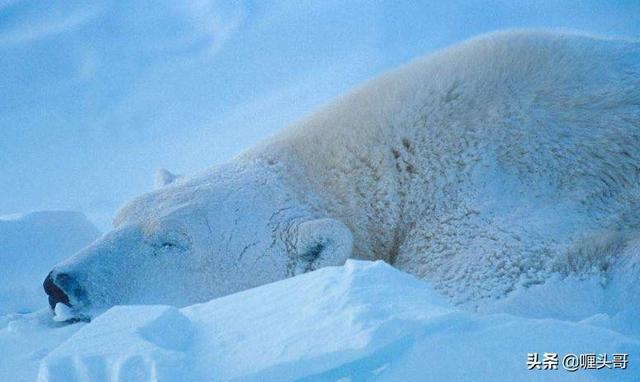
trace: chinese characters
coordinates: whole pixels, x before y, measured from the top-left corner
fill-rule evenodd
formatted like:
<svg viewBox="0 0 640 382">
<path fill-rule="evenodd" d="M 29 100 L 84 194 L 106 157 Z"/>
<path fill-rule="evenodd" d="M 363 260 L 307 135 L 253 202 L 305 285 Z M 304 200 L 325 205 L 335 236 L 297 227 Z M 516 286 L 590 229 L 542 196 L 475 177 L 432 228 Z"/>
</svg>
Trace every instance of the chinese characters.
<svg viewBox="0 0 640 382">
<path fill-rule="evenodd" d="M 591 353 L 580 354 L 568 353 L 561 358 L 558 353 L 550 353 L 544 352 L 542 356 L 538 353 L 528 353 L 527 358 L 527 368 L 530 370 L 558 370 L 560 366 L 565 370 L 571 372 L 575 372 L 582 369 L 583 370 L 616 369 L 627 369 L 629 358 L 627 353 L 615 353 L 610 355 L 606 353 L 599 353 L 601 354 Z"/>
</svg>

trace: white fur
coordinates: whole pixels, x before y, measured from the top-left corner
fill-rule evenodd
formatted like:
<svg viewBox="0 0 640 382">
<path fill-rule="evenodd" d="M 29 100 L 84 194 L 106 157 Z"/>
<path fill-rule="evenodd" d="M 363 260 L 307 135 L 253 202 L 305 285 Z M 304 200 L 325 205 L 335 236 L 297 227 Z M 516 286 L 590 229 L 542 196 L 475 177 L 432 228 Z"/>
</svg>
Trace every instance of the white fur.
<svg viewBox="0 0 640 382">
<path fill-rule="evenodd" d="M 172 173 L 166 169 L 162 168 L 156 171 L 154 182 L 155 189 L 163 187 L 173 182 L 182 177 L 181 175 L 177 175 Z"/>
<path fill-rule="evenodd" d="M 55 269 L 76 274 L 86 286 L 89 303 L 108 305 L 125 301 L 189 303 L 240 290 L 321 266 L 343 262 L 353 244 L 352 257 L 383 260 L 432 282 L 436 288 L 459 303 L 476 304 L 483 299 L 502 297 L 515 288 L 544 282 L 554 272 L 573 272 L 570 260 L 594 243 L 610 251 L 597 272 L 607 273 L 627 239 L 637 234 L 640 175 L 640 43 L 547 32 L 507 32 L 478 37 L 388 73 L 359 88 L 224 165 L 193 178 L 182 179 L 132 202 L 119 213 L 115 231 L 86 251 Z M 171 235 L 185 239 L 183 256 L 146 256 Z M 303 263 L 304 252 L 321 242 L 330 243 L 314 264 Z M 620 245 L 605 245 L 607 240 L 621 240 Z M 315 226 L 323 233 L 298 228 Z"/>
<path fill-rule="evenodd" d="M 382 259 L 428 280 L 457 302 L 472 302 L 484 297 L 500 297 L 518 286 L 544 282 L 566 257 L 595 231 L 637 231 L 640 176 L 640 43 L 547 32 L 508 32 L 481 36 L 395 70 L 359 88 L 253 150 L 247 156 L 288 157 L 291 162 L 300 163 L 317 193 L 323 195 L 331 215 L 345 222 L 353 230 L 355 257 Z"/>
</svg>

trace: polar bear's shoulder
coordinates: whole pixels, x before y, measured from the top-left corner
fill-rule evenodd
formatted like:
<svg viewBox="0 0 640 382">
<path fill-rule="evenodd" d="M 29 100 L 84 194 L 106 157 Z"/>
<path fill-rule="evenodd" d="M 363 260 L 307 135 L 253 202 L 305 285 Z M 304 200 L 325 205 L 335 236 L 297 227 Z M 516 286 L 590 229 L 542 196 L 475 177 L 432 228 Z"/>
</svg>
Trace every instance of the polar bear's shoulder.
<svg viewBox="0 0 640 382">
<path fill-rule="evenodd" d="M 603 56 L 623 58 L 635 56 L 637 58 L 640 51 L 640 40 L 632 39 L 606 37 L 580 32 L 555 31 L 551 30 L 508 30 L 489 33 L 475 37 L 453 46 L 442 50 L 433 55 L 428 55 L 416 61 L 424 65 L 430 60 L 461 60 L 465 62 L 472 60 L 481 60 L 473 67 L 480 67 L 480 62 L 495 61 L 493 62 L 505 61 L 509 64 L 516 64 L 521 67 L 527 62 L 537 62 L 543 60 L 566 60 L 571 56 L 575 58 L 583 55 L 591 60 Z M 633 62 L 624 59 L 617 64 L 627 65 Z M 562 69 L 572 63 L 564 61 L 562 66 L 555 69 Z"/>
</svg>

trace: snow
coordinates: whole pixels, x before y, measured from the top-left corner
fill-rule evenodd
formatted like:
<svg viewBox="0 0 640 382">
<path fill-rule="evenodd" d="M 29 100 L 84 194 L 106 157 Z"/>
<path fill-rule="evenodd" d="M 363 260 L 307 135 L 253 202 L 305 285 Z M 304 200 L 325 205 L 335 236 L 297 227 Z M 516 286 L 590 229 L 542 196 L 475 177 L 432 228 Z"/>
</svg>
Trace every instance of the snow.
<svg viewBox="0 0 640 382">
<path fill-rule="evenodd" d="M 29 312 L 47 305 L 47 297 L 42 291 L 42 283 L 48 273 L 57 262 L 71 255 L 94 240 L 99 235 L 99 231 L 81 213 L 68 211 L 41 211 L 25 214 L 19 214 L 0 216 L 0 315 L 12 312 Z"/>
<path fill-rule="evenodd" d="M 431 282 L 422 281 L 382 262 L 349 261 L 251 289 L 247 289 L 324 265 L 341 263 L 353 237 L 327 218 L 302 223 L 312 209 L 306 189 L 289 190 L 258 168 L 261 178 L 234 168 L 213 178 L 187 179 L 143 197 L 126 207 L 121 226 L 57 269 L 60 275 L 83 270 L 84 292 L 70 298 L 73 309 L 59 303 L 51 314 L 40 284 L 52 265 L 97 237 L 97 231 L 80 214 L 46 212 L 0 218 L 0 379 L 4 381 L 128 381 L 165 380 L 169 381 L 408 380 L 462 381 L 595 380 L 636 381 L 640 379 L 640 303 L 640 239 L 634 214 L 627 208 L 637 202 L 636 168 L 628 157 L 633 148 L 633 120 L 613 118 L 635 112 L 637 95 L 620 84 L 637 72 L 608 64 L 625 58 L 628 50 L 619 45 L 612 56 L 584 46 L 580 51 L 585 63 L 552 71 L 554 63 L 547 55 L 536 55 L 534 80 L 544 99 L 569 121 L 582 141 L 548 139 L 558 150 L 591 155 L 549 160 L 543 156 L 556 151 L 535 149 L 547 141 L 524 140 L 531 152 L 503 151 L 503 159 L 530 174 L 529 183 L 489 165 L 498 159 L 485 154 L 482 143 L 475 154 L 487 164 L 465 178 L 451 173 L 444 156 L 432 155 L 442 161 L 442 173 L 405 185 L 420 197 L 405 198 L 418 208 L 410 213 L 415 229 L 394 264 Z M 365 218 L 350 222 L 369 259 L 396 240 L 389 240 L 393 219 L 377 220 L 376 210 L 392 212 L 380 199 L 362 194 L 359 203 L 336 203 L 332 215 L 351 216 L 348 205 Z M 622 370 L 526 370 L 528 353 L 570 354 L 629 354 L 629 368 Z M 370 166 L 355 159 L 359 152 L 342 148 L 341 155 L 327 155 L 322 145 L 312 148 L 336 163 L 328 165 L 307 157 L 314 182 L 321 178 L 322 170 L 353 162 L 344 185 L 358 187 Z M 570 88 L 582 88 L 582 65 L 597 74 L 578 105 L 590 105 L 589 115 L 547 92 L 553 82 L 568 76 Z M 350 139 L 368 148 L 367 142 L 388 141 L 357 134 L 371 129 L 376 115 L 358 107 L 362 100 L 342 106 L 358 123 Z M 93 306 L 138 303 L 179 305 L 118 305 L 86 322 L 76 322 L 85 295 L 93 296 Z M 436 178 L 434 195 L 460 195 L 464 206 L 440 202 L 432 216 L 421 212 L 430 206 L 423 186 Z M 295 235 L 276 243 L 284 247 L 295 243 L 300 267 L 284 258 L 291 248 L 276 250 L 269 237 L 279 237 L 296 215 Z M 467 67 L 512 78 L 474 54 L 448 68 Z M 416 135 L 415 140 L 396 139 L 405 157 L 432 137 Z M 460 89 L 453 76 L 440 75 L 435 91 L 449 90 L 443 101 Z M 388 114 L 400 118 L 413 115 L 411 102 L 394 102 Z M 528 137 L 533 121 L 514 122 L 516 136 Z M 570 194 L 557 193 L 547 180 L 566 180 Z M 409 90 L 422 87 L 409 69 L 402 78 Z M 382 89 L 385 80 L 370 88 L 392 97 L 399 88 Z M 252 267 L 238 266 L 234 259 L 210 254 L 236 254 Z M 319 248 L 332 251 L 326 262 L 315 259 Z M 243 174 L 233 188 L 218 180 Z M 438 142 L 462 142 L 457 136 L 444 134 Z M 430 98 L 430 88 L 421 88 L 415 99 Z M 321 116 L 311 120 L 333 128 L 344 123 L 326 123 Z M 367 106 L 372 110 L 388 100 L 385 96 Z M 479 115 L 475 109 L 465 109 L 470 122 Z M 367 220 L 379 229 L 363 234 Z M 495 132 L 501 132 L 501 113 L 496 114 Z M 161 184 L 172 180 L 173 174 L 161 173 Z M 325 139 L 327 147 L 338 147 L 333 139 Z M 573 173 L 595 174 L 587 178 L 573 177 Z M 430 273 L 419 269 L 427 264 L 436 271 Z M 402 179 L 412 178 L 407 166 Z M 611 116 L 617 125 L 602 122 Z M 389 125 L 402 126 L 398 118 Z"/>
<path fill-rule="evenodd" d="M 62 342 L 83 325 L 65 325 L 54 322 L 48 308 L 47 297 L 43 292 L 42 282 L 53 265 L 91 242 L 98 236 L 99 232 L 81 213 L 69 211 L 40 211 L 31 213 L 0 216 L 0 353 L 2 357 L 0 364 L 0 381 L 35 381 L 39 361 Z"/>
<path fill-rule="evenodd" d="M 99 317 L 90 325 L 92 329 L 83 328 L 50 354 L 43 363 L 38 378 L 42 381 L 69 381 L 73 380 L 106 381 L 117 380 L 121 381 L 180 380 L 182 375 L 188 375 L 186 356 L 183 351 L 190 340 L 191 321 L 175 308 L 164 306 L 122 306 L 115 307 L 105 314 Z"/>
<path fill-rule="evenodd" d="M 61 322 L 65 322 L 73 319 L 77 316 L 74 314 L 72 309 L 68 306 L 62 303 L 58 303 L 55 305 L 54 312 L 54 318 L 53 316 L 54 321 Z"/>
<path fill-rule="evenodd" d="M 48 308 L 44 308 L 35 313 L 0 315 L 0 353 L 2 357 L 0 363 L 0 381 L 30 382 L 36 380 L 38 373 L 38 367 L 41 360 L 43 358 L 83 326 L 84 324 L 65 325 L 54 322 Z"/>
<path fill-rule="evenodd" d="M 640 306 L 636 302 L 639 289 L 627 289 L 636 278 L 640 240 L 630 241 L 620 257 L 628 260 L 605 282 L 595 273 L 593 277 L 557 274 L 545 283 L 515 290 L 504 299 L 488 301 L 474 312 L 452 305 L 427 283 L 382 262 L 348 260 L 344 266 L 329 267 L 180 309 L 164 305 L 115 306 L 89 322 L 62 322 L 75 315 L 66 305 L 57 304 L 54 317 L 41 290 L 41 282 L 50 266 L 96 237 L 97 231 L 81 214 L 69 212 L 41 212 L 32 214 L 7 216 L 0 218 L 0 238 L 3 242 L 0 312 L 0 381 L 203 381 L 279 381 L 300 380 L 359 381 L 440 380 L 475 381 L 481 375 L 485 380 L 500 381 L 552 380 L 569 381 L 634 381 L 640 377 L 640 369 L 635 361 L 640 355 Z M 576 353 L 629 353 L 628 369 L 579 370 L 573 373 L 562 370 L 526 370 L 527 353 Z"/>
<path fill-rule="evenodd" d="M 640 365 L 633 361 L 640 355 L 640 341 L 638 337 L 606 328 L 611 318 L 599 313 L 581 321 L 552 318 L 530 318 L 501 313 L 480 314 L 464 311 L 451 305 L 427 284 L 384 263 L 349 260 L 343 267 L 330 267 L 181 309 L 167 306 L 115 306 L 89 324 L 71 325 L 51 332 L 79 326 L 79 330 L 44 358 L 39 367 L 39 381 L 124 381 L 147 380 L 190 381 L 213 380 L 217 381 L 362 380 L 398 381 L 403 380 L 438 380 L 475 381 L 481 374 L 484 380 L 500 381 L 529 380 L 594 381 L 599 380 L 633 381 L 640 377 Z M 573 373 L 561 370 L 526 370 L 527 352 L 577 353 L 628 353 L 630 361 L 627 369 L 579 370 Z"/>
</svg>

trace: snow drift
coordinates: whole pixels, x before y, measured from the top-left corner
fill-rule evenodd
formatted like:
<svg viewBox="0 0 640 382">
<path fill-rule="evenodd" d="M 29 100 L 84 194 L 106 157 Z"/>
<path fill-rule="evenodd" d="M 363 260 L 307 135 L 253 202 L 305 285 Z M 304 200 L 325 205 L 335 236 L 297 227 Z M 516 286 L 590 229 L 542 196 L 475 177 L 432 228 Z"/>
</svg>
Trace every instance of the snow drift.
<svg viewBox="0 0 640 382">
<path fill-rule="evenodd" d="M 54 264 L 74 253 L 94 240 L 99 235 L 99 231 L 82 213 L 67 211 L 41 211 L 25 214 L 0 216 L 0 314 L 12 312 L 25 312 L 44 307 L 47 303 L 47 297 L 42 291 L 42 282 Z"/>
<path fill-rule="evenodd" d="M 575 322 L 553 319 L 530 319 L 504 314 L 480 315 L 463 311 L 450 305 L 426 284 L 381 262 L 350 261 L 343 266 L 327 268 L 178 310 L 167 306 L 124 306 L 114 307 L 81 329 L 44 359 L 40 366 L 39 381 L 203 381 L 382 380 L 476 381 L 480 374 L 484 380 L 498 381 L 533 380 L 592 381 L 599 380 L 636 381 L 640 376 L 640 364 L 633 362 L 640 354 L 640 340 L 585 321 Z M 527 370 L 527 354 L 534 352 L 576 353 L 628 353 L 631 361 L 626 369 L 579 370 L 573 373 L 563 370 Z"/>
<path fill-rule="evenodd" d="M 51 314 L 47 308 L 47 298 L 42 289 L 42 282 L 52 265 L 88 244 L 98 236 L 99 232 L 82 213 L 69 211 L 40 211 L 31 213 L 0 216 L 0 353 L 2 357 L 0 364 L 0 381 L 32 381 L 36 378 L 38 364 L 41 359 L 78 329 L 81 325 L 73 325 L 61 327 L 51 319 Z"/>
</svg>

